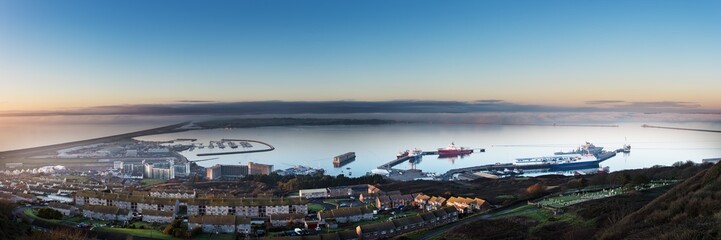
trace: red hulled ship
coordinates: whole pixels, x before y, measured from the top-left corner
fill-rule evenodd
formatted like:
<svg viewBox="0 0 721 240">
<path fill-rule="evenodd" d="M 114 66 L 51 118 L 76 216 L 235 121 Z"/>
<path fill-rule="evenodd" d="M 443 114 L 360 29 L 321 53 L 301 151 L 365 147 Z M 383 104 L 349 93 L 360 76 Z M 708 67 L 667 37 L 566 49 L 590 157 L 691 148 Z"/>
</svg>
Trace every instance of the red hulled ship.
<svg viewBox="0 0 721 240">
<path fill-rule="evenodd" d="M 438 151 L 438 155 L 444 156 L 455 155 L 464 155 L 473 153 L 473 149 L 466 148 L 462 147 L 458 148 L 454 144 L 453 142 L 452 144 L 445 148 L 439 148 Z"/>
</svg>

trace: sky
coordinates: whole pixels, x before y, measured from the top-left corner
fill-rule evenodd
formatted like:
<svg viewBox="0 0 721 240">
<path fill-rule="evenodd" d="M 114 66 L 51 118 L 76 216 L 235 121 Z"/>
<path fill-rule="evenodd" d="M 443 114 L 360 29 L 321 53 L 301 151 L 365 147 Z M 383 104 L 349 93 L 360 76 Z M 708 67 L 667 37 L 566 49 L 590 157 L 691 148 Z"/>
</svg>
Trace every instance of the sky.
<svg viewBox="0 0 721 240">
<path fill-rule="evenodd" d="M 180 1 L 47 1 L 5 0 L 0 4 L 0 112 L 71 112 L 109 106 L 190 105 L 209 102 L 226 103 L 279 101 L 296 102 L 358 102 L 437 101 L 474 105 L 478 100 L 516 106 L 544 106 L 548 109 L 571 109 L 633 107 L 646 109 L 659 106 L 719 112 L 721 104 L 721 1 L 454 1 Z"/>
</svg>

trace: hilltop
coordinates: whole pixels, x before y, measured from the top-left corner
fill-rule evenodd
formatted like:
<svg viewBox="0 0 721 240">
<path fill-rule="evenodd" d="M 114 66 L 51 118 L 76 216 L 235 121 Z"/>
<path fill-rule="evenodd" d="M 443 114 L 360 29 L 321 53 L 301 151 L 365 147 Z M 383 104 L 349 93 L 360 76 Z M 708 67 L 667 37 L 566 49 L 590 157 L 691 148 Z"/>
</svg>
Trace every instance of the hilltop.
<svg viewBox="0 0 721 240">
<path fill-rule="evenodd" d="M 398 121 L 374 119 L 336 119 L 314 118 L 242 118 L 238 119 L 222 119 L 197 122 L 194 124 L 197 126 L 208 129 L 219 128 L 251 128 L 258 127 L 281 126 L 313 126 L 336 125 L 375 125 L 396 123 Z"/>
<path fill-rule="evenodd" d="M 495 213 L 491 213 L 476 221 L 454 227 L 441 233 L 433 233 L 428 237 L 424 234 L 417 234 L 423 239 L 618 239 L 626 238 L 637 239 L 718 239 L 721 227 L 721 191 L 721 166 L 708 164 L 695 164 L 691 162 L 679 162 L 670 167 L 656 166 L 651 168 L 619 171 L 608 174 L 600 174 L 589 176 L 532 178 L 524 179 L 506 179 L 496 182 L 486 180 L 468 182 L 465 190 L 457 183 L 435 186 L 420 186 L 431 192 L 437 189 L 448 189 L 455 194 L 477 194 L 481 195 L 512 194 L 513 188 L 539 184 L 546 187 L 542 199 L 550 198 L 563 201 L 564 196 L 557 196 L 563 191 L 567 199 L 575 199 L 577 189 L 585 195 L 602 196 L 597 199 L 567 205 L 538 207 L 539 200 L 528 194 L 515 194 L 515 199 L 489 198 L 490 203 L 505 206 Z M 597 193 L 592 189 L 602 187 L 607 190 Z M 380 186 L 393 186 L 399 183 L 387 183 Z M 526 204 L 526 198 L 534 204 Z M 648 188 L 649 184 L 657 187 Z M 611 192 L 619 193 L 612 196 Z M 500 187 L 493 185 L 507 185 Z"/>
<path fill-rule="evenodd" d="M 610 227 L 598 237 L 602 239 L 611 239 L 628 238 L 637 239 L 644 238 L 667 239 L 718 239 L 721 235 L 721 165 L 717 164 L 711 168 L 703 171 L 685 181 L 654 200 L 639 210 L 627 216 L 617 223 Z"/>
</svg>

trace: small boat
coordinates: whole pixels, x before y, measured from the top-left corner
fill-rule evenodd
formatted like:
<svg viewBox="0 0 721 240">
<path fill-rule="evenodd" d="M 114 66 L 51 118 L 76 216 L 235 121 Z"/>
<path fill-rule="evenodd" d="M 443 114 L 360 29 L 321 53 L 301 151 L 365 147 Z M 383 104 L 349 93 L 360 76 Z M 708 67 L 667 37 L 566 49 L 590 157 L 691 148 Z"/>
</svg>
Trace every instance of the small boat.
<svg viewBox="0 0 721 240">
<path fill-rule="evenodd" d="M 410 151 L 409 156 L 410 157 L 413 159 L 414 159 L 418 158 L 422 156 L 423 152 L 421 149 L 417 148 L 413 149 L 415 150 Z"/>
<path fill-rule="evenodd" d="M 397 155 L 397 159 L 398 159 L 409 156 L 410 152 L 409 150 L 404 150 L 406 151 L 400 151 Z"/>
<path fill-rule="evenodd" d="M 630 153 L 631 149 L 631 146 L 628 144 L 624 144 L 623 150 L 621 150 L 625 153 Z"/>
</svg>

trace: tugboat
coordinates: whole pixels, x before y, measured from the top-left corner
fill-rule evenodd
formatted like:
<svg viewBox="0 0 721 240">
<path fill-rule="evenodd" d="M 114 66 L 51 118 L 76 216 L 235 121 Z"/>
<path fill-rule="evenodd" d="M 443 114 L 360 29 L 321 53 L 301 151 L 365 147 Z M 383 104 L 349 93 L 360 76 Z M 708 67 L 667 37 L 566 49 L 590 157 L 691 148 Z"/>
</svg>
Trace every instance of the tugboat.
<svg viewBox="0 0 721 240">
<path fill-rule="evenodd" d="M 421 149 L 417 148 L 416 148 L 411 151 L 410 152 L 408 155 L 411 159 L 416 159 L 421 157 L 423 153 Z"/>
<path fill-rule="evenodd" d="M 441 156 L 447 156 L 464 155 L 473 153 L 473 149 L 472 149 L 461 147 L 460 148 L 456 147 L 454 143 L 450 143 L 452 144 L 445 148 L 439 148 L 438 151 L 438 155 Z"/>
</svg>

